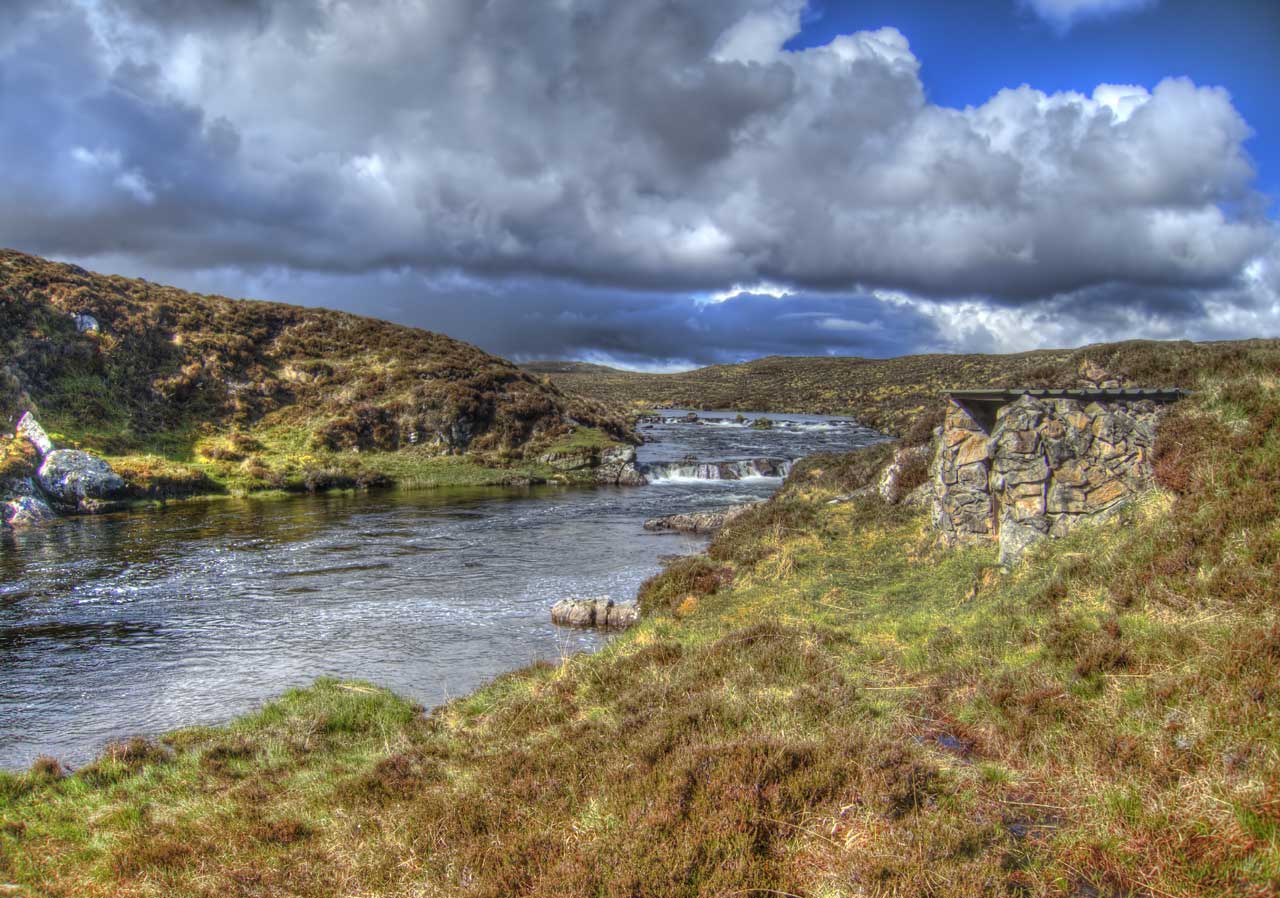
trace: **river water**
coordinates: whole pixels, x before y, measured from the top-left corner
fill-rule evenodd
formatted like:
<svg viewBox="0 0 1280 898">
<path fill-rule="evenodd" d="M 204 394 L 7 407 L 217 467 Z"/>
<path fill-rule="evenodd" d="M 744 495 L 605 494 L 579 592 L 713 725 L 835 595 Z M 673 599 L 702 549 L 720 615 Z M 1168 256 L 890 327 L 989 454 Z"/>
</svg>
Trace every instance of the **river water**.
<svg viewBox="0 0 1280 898">
<path fill-rule="evenodd" d="M 660 570 L 662 556 L 699 551 L 702 538 L 644 532 L 642 521 L 657 515 L 713 508 L 767 497 L 782 480 L 750 474 L 787 468 L 785 462 L 817 451 L 840 451 L 876 441 L 880 435 L 846 420 L 806 416 L 771 416 L 778 424 L 767 431 L 737 425 L 732 414 L 700 413 L 706 423 L 674 423 L 684 413 L 671 410 L 662 422 L 643 425 L 639 460 L 654 482 L 642 487 L 423 490 L 175 503 L 158 510 L 61 521 L 5 537 L 0 546 L 0 768 L 21 769 L 42 753 L 75 765 L 92 758 L 109 739 L 227 720 L 292 687 L 325 675 L 367 679 L 431 706 L 466 692 L 506 670 L 602 645 L 607 635 L 556 628 L 549 623 L 549 606 L 562 597 L 607 595 L 631 601 L 641 581 Z M 697 462 L 736 462 L 701 469 Z"/>
</svg>

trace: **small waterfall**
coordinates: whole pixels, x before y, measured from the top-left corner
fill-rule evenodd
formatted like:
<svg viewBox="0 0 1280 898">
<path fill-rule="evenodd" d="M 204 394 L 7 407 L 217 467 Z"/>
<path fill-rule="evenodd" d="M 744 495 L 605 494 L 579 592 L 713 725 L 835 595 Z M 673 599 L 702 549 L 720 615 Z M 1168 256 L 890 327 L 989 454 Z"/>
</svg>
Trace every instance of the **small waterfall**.
<svg viewBox="0 0 1280 898">
<path fill-rule="evenodd" d="M 650 483 L 654 483 L 699 480 L 728 481 L 752 478 L 783 478 L 791 471 L 792 461 L 787 459 L 767 458 L 710 462 L 685 461 L 652 463 L 641 466 L 642 472 Z"/>
</svg>

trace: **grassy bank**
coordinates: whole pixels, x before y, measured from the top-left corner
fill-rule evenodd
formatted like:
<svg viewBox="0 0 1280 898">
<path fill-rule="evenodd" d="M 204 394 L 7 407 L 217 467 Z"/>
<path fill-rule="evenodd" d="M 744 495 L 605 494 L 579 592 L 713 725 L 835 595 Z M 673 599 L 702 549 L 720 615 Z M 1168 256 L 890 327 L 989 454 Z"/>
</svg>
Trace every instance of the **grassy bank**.
<svg viewBox="0 0 1280 898">
<path fill-rule="evenodd" d="M 685 372 L 661 374 L 635 372 L 576 362 L 537 362 L 525 364 L 527 370 L 545 376 L 568 393 L 631 408 L 666 407 L 850 415 L 868 426 L 916 441 L 940 420 L 943 396 L 948 389 L 972 387 L 1076 387 L 1082 364 L 1092 363 L 1127 384 L 1192 388 L 1201 374 L 1234 358 L 1277 346 L 1276 339 L 1232 342 L 1137 341 L 1001 355 L 979 354 L 938 354 L 879 359 L 848 357 L 770 357 L 733 365 L 716 365 Z"/>
<path fill-rule="evenodd" d="M 86 449 L 106 457 L 125 476 L 134 499 L 275 490 L 308 490 L 376 485 L 477 485 L 510 480 L 567 479 L 537 461 L 549 451 L 593 441 L 629 441 L 633 436 L 623 417 L 598 402 L 566 395 L 549 382 L 488 353 L 443 335 L 335 311 L 196 294 L 140 280 L 99 274 L 0 248 L 0 443 L 0 474 L 12 468 L 7 437 L 21 413 L 32 412 L 61 446 Z"/>
<path fill-rule="evenodd" d="M 580 428 L 562 438 L 539 442 L 538 453 L 486 452 L 443 454 L 431 447 L 407 447 L 392 451 L 336 451 L 313 445 L 305 429 L 267 424 L 250 431 L 241 430 L 199 440 L 189 454 L 178 458 L 155 455 L 106 456 L 108 461 L 127 480 L 133 493 L 142 499 L 215 493 L 246 495 L 266 491 L 302 492 L 392 486 L 409 489 L 556 482 L 591 482 L 595 472 L 588 468 L 564 471 L 540 460 L 541 455 L 553 456 L 602 450 L 620 444 L 594 428 Z"/>
<path fill-rule="evenodd" d="M 370 685 L 321 681 L 225 728 L 180 731 L 158 742 L 123 743 L 69 777 L 47 760 L 24 775 L 0 778 L 0 883 L 18 895 L 662 895 L 878 896 L 883 895 L 1266 896 L 1280 888 L 1280 626 L 1275 600 L 1280 557 L 1280 354 L 1260 347 L 1199 378 L 1200 393 L 1173 409 L 1161 432 L 1157 488 L 1118 518 L 1037 550 L 1021 568 L 1002 574 L 988 548 L 945 550 L 936 546 L 923 510 L 887 505 L 872 497 L 832 502 L 864 485 L 876 467 L 857 458 L 820 458 L 798 466 L 780 495 L 723 530 L 703 556 L 676 562 L 641 591 L 646 620 L 599 653 L 517 671 L 428 715 Z"/>
</svg>

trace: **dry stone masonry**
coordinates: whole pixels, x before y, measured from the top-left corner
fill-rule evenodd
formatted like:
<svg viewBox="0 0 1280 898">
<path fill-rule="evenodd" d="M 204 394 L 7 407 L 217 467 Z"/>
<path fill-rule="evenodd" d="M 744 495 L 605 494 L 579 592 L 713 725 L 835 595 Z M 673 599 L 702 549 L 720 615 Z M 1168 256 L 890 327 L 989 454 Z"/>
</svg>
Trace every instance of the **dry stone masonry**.
<svg viewBox="0 0 1280 898">
<path fill-rule="evenodd" d="M 947 543 L 999 542 L 1001 564 L 1015 563 L 1029 544 L 1045 536 L 1061 537 L 1082 521 L 1107 514 L 1146 485 L 1152 476 L 1151 456 L 1160 413 L 1165 403 L 1182 395 L 1175 391 L 1092 389 L 1058 391 L 959 391 L 952 394 L 930 471 L 934 483 L 933 520 Z"/>
</svg>

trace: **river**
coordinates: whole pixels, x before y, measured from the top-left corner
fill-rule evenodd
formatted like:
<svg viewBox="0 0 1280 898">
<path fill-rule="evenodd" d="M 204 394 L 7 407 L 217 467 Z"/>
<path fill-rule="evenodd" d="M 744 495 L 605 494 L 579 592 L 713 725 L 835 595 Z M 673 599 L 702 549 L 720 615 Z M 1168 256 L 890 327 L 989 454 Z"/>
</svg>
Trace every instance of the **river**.
<svg viewBox="0 0 1280 898">
<path fill-rule="evenodd" d="M 562 597 L 607 595 L 629 602 L 643 580 L 660 570 L 662 556 L 699 551 L 703 538 L 643 531 L 646 517 L 705 509 L 767 497 L 782 481 L 751 472 L 785 470 L 787 461 L 815 452 L 847 450 L 882 437 L 845 419 L 787 415 L 766 430 L 743 427 L 730 414 L 700 413 L 704 423 L 681 423 L 682 410 L 639 428 L 646 441 L 637 456 L 653 481 L 644 487 L 465 489 L 402 491 L 174 503 L 158 510 L 65 520 L 5 537 L 0 546 L 0 768 L 21 769 L 43 753 L 77 766 L 91 758 L 111 739 L 227 720 L 294 686 L 328 675 L 371 680 L 430 706 L 469 691 L 492 677 L 527 663 L 599 647 L 608 636 L 550 625 L 549 606 Z"/>
</svg>

